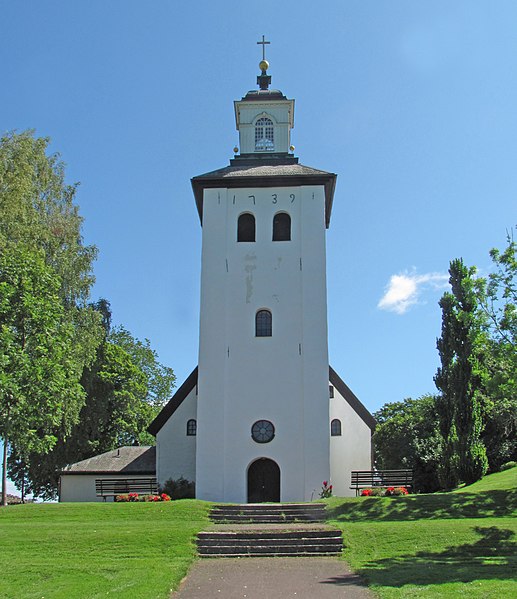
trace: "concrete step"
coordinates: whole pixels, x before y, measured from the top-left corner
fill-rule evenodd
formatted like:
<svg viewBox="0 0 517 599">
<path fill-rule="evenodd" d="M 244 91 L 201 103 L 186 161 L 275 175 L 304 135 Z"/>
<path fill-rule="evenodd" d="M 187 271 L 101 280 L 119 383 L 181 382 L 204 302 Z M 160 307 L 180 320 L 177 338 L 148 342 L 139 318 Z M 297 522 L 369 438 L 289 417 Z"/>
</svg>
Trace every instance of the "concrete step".
<svg viewBox="0 0 517 599">
<path fill-rule="evenodd" d="M 253 503 L 241 504 L 216 504 L 213 509 L 222 509 L 240 511 L 246 511 L 244 510 L 253 511 L 259 509 L 264 509 L 282 511 L 289 509 L 298 510 L 325 509 L 326 504 L 317 502 L 311 503 L 259 503 L 251 504 Z"/>
<path fill-rule="evenodd" d="M 325 520 L 325 504 L 246 504 L 242 505 L 220 505 L 213 508 L 210 515 L 211 520 L 215 522 L 220 522 L 241 523 L 245 522 L 258 523 L 276 523 L 301 521 L 308 522 L 321 522 Z"/>
<path fill-rule="evenodd" d="M 226 514 L 215 515 L 211 514 L 210 518 L 213 522 L 232 523 L 261 523 L 265 524 L 278 523 L 309 522 L 309 523 L 318 522 L 322 522 L 324 518 L 316 518 L 308 516 L 304 516 L 299 514 L 295 515 L 224 515 Z"/>
<path fill-rule="evenodd" d="M 253 553 L 227 553 L 207 554 L 205 555 L 199 554 L 199 557 L 206 559 L 213 558 L 235 558 L 258 557 L 267 557 L 271 558 L 282 557 L 334 557 L 340 555 L 334 551 L 329 552 L 323 552 L 317 553 L 309 552 L 287 553 L 283 553 L 279 552 L 259 554 Z"/>
<path fill-rule="evenodd" d="M 292 556 L 337 555 L 342 551 L 342 541 L 341 530 L 296 530 L 298 531 L 230 532 L 200 532 L 197 540 L 198 554 L 202 557 L 244 557 L 255 556 L 259 557 Z"/>
<path fill-rule="evenodd" d="M 270 531 L 205 531 L 198 533 L 198 540 L 213 540 L 222 542 L 227 539 L 238 540 L 249 540 L 288 539 L 296 540 L 303 539 L 320 539 L 325 538 L 329 539 L 338 538 L 341 540 L 341 531 L 334 529 L 326 530 L 305 530 L 283 531 L 274 530 Z"/>
<path fill-rule="evenodd" d="M 302 556 L 339 555 L 342 548 L 332 545 L 321 545 L 298 547 L 276 545 L 274 546 L 233 547 L 233 546 L 223 547 L 198 548 L 198 555 L 201 557 L 234 557 L 238 556 L 259 557 L 270 557 L 287 556 L 298 557 Z"/>
</svg>

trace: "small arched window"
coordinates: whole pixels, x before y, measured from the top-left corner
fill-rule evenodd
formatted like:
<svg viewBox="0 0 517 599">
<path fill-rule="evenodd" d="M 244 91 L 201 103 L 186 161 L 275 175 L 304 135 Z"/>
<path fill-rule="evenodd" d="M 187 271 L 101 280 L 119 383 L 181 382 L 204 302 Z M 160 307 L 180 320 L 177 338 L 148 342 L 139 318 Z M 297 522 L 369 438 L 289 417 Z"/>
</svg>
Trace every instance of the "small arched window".
<svg viewBox="0 0 517 599">
<path fill-rule="evenodd" d="M 186 432 L 187 436 L 196 436 L 197 430 L 197 423 L 195 419 L 191 419 L 187 421 L 187 428 Z"/>
<path fill-rule="evenodd" d="M 333 419 L 331 423 L 331 436 L 341 436 L 342 432 L 341 427 L 341 421 L 338 419 Z"/>
<path fill-rule="evenodd" d="M 255 242 L 255 218 L 252 214 L 248 213 L 244 213 L 239 216 L 238 221 L 237 242 Z"/>
<path fill-rule="evenodd" d="M 255 124 L 255 151 L 274 151 L 274 129 L 272 120 L 265 117 L 260 117 Z"/>
<path fill-rule="evenodd" d="M 272 336 L 272 313 L 268 310 L 259 310 L 256 314 L 256 337 L 267 337 Z"/>
<path fill-rule="evenodd" d="M 275 214 L 273 221 L 273 241 L 289 241 L 291 238 L 291 219 L 288 213 L 282 213 Z"/>
</svg>

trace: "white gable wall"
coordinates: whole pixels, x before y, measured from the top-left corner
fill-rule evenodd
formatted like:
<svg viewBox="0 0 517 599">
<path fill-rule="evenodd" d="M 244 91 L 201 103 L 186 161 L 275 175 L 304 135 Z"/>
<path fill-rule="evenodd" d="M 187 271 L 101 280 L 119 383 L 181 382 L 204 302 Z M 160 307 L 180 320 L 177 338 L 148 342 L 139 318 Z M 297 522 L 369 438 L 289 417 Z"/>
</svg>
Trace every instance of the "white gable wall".
<svg viewBox="0 0 517 599">
<path fill-rule="evenodd" d="M 351 470 L 370 470 L 372 466 L 371 461 L 371 430 L 363 420 L 343 397 L 334 386 L 334 398 L 330 400 L 329 436 L 330 434 L 330 424 L 333 419 L 339 419 L 341 423 L 342 436 L 330 436 L 330 466 L 331 474 L 330 479 L 333 486 L 333 495 L 338 496 L 355 496 L 355 491 L 350 489 Z"/>
<path fill-rule="evenodd" d="M 170 477 L 174 480 L 182 477 L 190 481 L 196 481 L 196 442 L 197 436 L 186 436 L 187 421 L 191 419 L 197 419 L 197 396 L 196 385 L 183 401 L 172 416 L 166 422 L 156 435 L 157 457 L 156 466 L 157 478 L 159 485 L 163 485 Z"/>
</svg>

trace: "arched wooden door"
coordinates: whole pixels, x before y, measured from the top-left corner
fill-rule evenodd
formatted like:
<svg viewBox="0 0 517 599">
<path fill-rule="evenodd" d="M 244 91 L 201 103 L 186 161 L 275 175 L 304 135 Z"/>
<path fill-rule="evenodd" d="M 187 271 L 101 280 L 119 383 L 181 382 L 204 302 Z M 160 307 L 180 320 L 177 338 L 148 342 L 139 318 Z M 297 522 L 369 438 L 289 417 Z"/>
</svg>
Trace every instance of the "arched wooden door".
<svg viewBox="0 0 517 599">
<path fill-rule="evenodd" d="M 259 458 L 250 465 L 248 469 L 248 503 L 273 502 L 280 502 L 280 469 L 276 462 L 267 458 Z"/>
</svg>

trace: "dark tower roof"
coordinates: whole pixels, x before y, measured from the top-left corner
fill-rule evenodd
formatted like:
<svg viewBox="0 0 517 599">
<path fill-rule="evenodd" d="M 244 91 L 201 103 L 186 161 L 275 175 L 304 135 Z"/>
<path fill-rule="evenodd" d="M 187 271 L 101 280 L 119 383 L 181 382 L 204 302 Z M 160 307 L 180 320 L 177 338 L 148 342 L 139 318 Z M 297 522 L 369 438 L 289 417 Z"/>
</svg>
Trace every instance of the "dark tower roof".
<svg viewBox="0 0 517 599">
<path fill-rule="evenodd" d="M 259 156 L 261 157 L 234 158 L 229 166 L 191 178 L 191 180 L 199 216 L 202 224 L 203 204 L 203 190 L 209 188 L 290 187 L 308 185 L 325 185 L 325 220 L 327 229 L 329 225 L 337 175 L 332 173 L 299 164 L 296 158 L 268 156 Z"/>
</svg>

